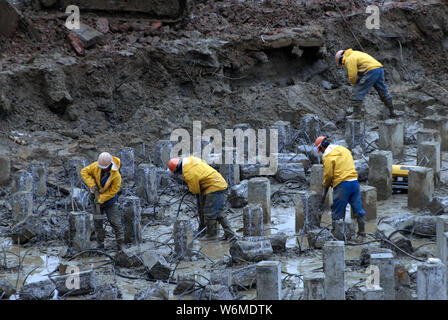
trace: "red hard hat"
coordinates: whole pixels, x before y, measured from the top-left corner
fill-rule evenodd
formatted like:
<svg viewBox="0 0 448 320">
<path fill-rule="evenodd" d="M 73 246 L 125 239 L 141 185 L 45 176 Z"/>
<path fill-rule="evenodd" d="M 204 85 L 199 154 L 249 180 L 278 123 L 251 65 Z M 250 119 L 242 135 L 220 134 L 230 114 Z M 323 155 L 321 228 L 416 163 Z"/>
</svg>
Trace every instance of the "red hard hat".
<svg viewBox="0 0 448 320">
<path fill-rule="evenodd" d="M 320 136 L 316 139 L 315 144 L 315 145 L 319 153 L 321 152 L 321 145 L 324 140 L 328 138 L 325 136 Z"/>
<path fill-rule="evenodd" d="M 169 170 L 174 173 L 177 167 L 180 162 L 180 158 L 173 158 L 169 160 L 168 165 Z"/>
</svg>

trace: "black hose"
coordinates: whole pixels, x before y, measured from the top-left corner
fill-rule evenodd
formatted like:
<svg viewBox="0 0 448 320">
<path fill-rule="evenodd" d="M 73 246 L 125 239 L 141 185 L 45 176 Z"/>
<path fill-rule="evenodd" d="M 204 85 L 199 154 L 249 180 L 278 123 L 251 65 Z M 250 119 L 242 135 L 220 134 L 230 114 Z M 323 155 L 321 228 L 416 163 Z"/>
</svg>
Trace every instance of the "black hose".
<svg viewBox="0 0 448 320">
<path fill-rule="evenodd" d="M 182 197 L 178 207 L 176 218 L 177 217 L 179 216 L 181 206 L 184 199 L 187 194 L 189 194 L 189 190 L 187 190 Z"/>
<path fill-rule="evenodd" d="M 390 240 L 393 235 L 399 232 L 405 232 L 410 233 L 424 237 L 435 237 L 435 235 L 426 234 L 415 232 L 412 230 L 402 229 L 398 229 L 394 231 L 386 238 L 389 240 Z"/>
</svg>

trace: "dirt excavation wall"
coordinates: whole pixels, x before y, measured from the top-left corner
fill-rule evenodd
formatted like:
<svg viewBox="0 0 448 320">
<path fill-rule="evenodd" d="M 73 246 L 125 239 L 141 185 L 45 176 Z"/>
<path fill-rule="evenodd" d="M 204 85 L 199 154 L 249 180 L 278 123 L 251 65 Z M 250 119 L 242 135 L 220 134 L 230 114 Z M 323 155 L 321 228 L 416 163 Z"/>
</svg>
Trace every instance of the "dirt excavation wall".
<svg viewBox="0 0 448 320">
<path fill-rule="evenodd" d="M 360 27 L 355 39 L 351 32 L 365 20 L 366 14 L 356 14 L 346 17 L 346 23 L 335 14 L 320 23 L 292 26 L 299 17 L 284 18 L 286 26 L 267 31 L 257 27 L 245 34 L 223 32 L 215 36 L 204 36 L 197 31 L 172 30 L 156 35 L 138 37 L 142 32 L 113 33 L 114 37 L 120 36 L 132 41 L 122 50 L 109 50 L 119 40 L 111 39 L 104 46 L 98 45 L 89 51 L 86 57 L 76 57 L 71 48 L 57 47 L 45 54 L 32 53 L 26 64 L 3 63 L 5 72 L 0 77 L 4 99 L 3 106 L 7 106 L 9 124 L 20 123 L 26 118 L 28 128 L 43 127 L 50 129 L 69 127 L 92 133 L 103 132 L 112 126 L 120 125 L 149 140 L 167 137 L 173 129 L 183 127 L 190 129 L 193 120 L 202 119 L 204 126 L 228 128 L 239 122 L 247 122 L 256 127 L 266 127 L 274 120 L 289 120 L 295 125 L 305 113 L 321 113 L 322 121 L 338 122 L 346 108 L 349 95 L 345 70 L 334 68 L 333 53 L 340 48 L 351 47 L 360 49 L 358 43 L 385 64 L 388 81 L 397 86 L 397 104 L 403 106 L 419 104 L 406 98 L 403 85 L 412 83 L 425 85 L 434 80 L 435 89 L 446 86 L 446 67 L 443 62 L 446 57 L 446 7 L 439 3 L 421 8 L 386 8 L 381 16 L 382 29 L 378 31 Z M 441 108 L 446 102 L 443 97 L 435 97 L 434 105 Z M 217 11 L 225 15 L 226 5 L 216 3 Z M 60 26 L 63 21 L 49 19 L 48 25 Z M 377 107 L 370 106 L 372 117 Z M 8 56 L 12 61 L 20 57 Z"/>
<path fill-rule="evenodd" d="M 226 1 L 8 1 L 25 20 L 2 19 L 6 0 L 0 2 L 0 299 L 171 299 L 254 300 L 258 297 L 287 300 L 310 299 L 392 299 L 443 298 L 443 287 L 436 296 L 420 288 L 441 282 L 431 276 L 432 269 L 441 274 L 438 259 L 446 261 L 448 158 L 448 3 L 441 1 Z M 278 171 L 272 175 L 259 174 L 259 164 L 215 165 L 230 185 L 225 210 L 238 241 L 199 241 L 196 201 L 183 182 L 166 176 L 166 165 L 174 142 L 167 141 L 175 129 L 185 129 L 190 133 L 199 125 L 202 133 L 207 129 L 279 129 Z M 337 232 L 331 232 L 331 191 L 324 208 L 319 205 L 323 174 L 322 161 L 313 148 L 314 138 L 323 134 L 352 150 L 368 217 L 365 242 L 356 242 L 349 209 L 344 222 L 337 225 Z M 105 251 L 91 251 L 94 238 L 89 192 L 80 179 L 80 170 L 97 158 L 101 151 L 108 151 L 121 159 L 123 181 L 119 201 L 128 241 L 125 251 L 116 250 L 111 226 L 107 226 Z M 345 48 L 366 51 L 383 64 L 399 121 L 379 122 L 383 105 L 374 89 L 364 99 L 366 114 L 365 129 L 360 123 L 345 121 L 350 109 L 351 86 L 344 68 L 336 68 L 334 53 Z M 391 164 L 427 166 L 411 176 L 409 194 L 392 189 Z M 384 270 L 380 291 L 365 289 L 363 279 L 372 260 Z M 81 28 L 73 31 L 67 28 L 66 4 L 79 5 Z M 82 271 L 81 289 L 70 291 L 62 285 L 73 266 Z M 366 28 L 366 5 L 380 6 L 380 29 Z M 336 284 L 325 298 L 325 281 Z M 224 150 L 214 150 L 215 157 Z"/>
<path fill-rule="evenodd" d="M 11 35 L 17 28 L 18 24 L 18 16 L 13 6 L 12 8 L 7 1 L 1 1 L 0 4 L 0 35 L 7 36 Z"/>
</svg>

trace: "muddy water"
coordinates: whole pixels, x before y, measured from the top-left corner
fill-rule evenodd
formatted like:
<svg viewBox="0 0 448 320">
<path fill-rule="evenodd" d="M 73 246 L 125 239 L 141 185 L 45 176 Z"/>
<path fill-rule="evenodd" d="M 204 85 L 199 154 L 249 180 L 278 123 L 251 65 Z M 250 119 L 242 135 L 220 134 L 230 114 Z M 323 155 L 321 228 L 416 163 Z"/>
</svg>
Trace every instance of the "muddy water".
<svg viewBox="0 0 448 320">
<path fill-rule="evenodd" d="M 297 241 L 301 241 L 302 254 L 291 253 L 274 256 L 282 262 L 282 278 L 294 283 L 296 287 L 296 298 L 303 290 L 303 283 L 300 278 L 308 273 L 322 272 L 322 256 L 320 250 L 306 250 L 308 246 L 306 238 L 295 233 L 295 211 L 293 207 L 286 208 L 280 207 L 273 207 L 271 212 L 272 222 L 265 226 L 267 234 L 284 233 L 288 236 L 287 249 L 298 248 Z M 20 289 L 27 275 L 26 284 L 47 279 L 47 275 L 57 269 L 59 265 L 70 263 L 65 259 L 61 257 L 66 248 L 62 243 L 48 243 L 45 247 L 37 246 L 30 249 L 13 245 L 9 238 L 0 238 L 0 244 L 5 248 L 7 264 L 10 268 L 19 263 L 16 255 L 23 255 L 29 250 L 23 264 L 23 268 L 17 278 L 17 268 L 13 268 L 6 271 L 0 269 L 0 278 L 6 278 Z M 226 268 L 226 262 L 230 259 L 229 250 L 230 244 L 223 241 L 202 241 L 195 241 L 194 249 L 197 254 L 191 261 L 180 261 L 172 278 L 176 280 L 177 274 L 187 273 L 199 275 L 197 280 L 203 283 L 208 283 L 204 279 L 209 277 L 210 272 L 218 268 Z M 75 259 L 71 262 L 80 266 L 81 270 L 97 268 L 99 280 L 103 283 L 116 284 L 121 291 L 123 299 L 131 300 L 139 289 L 146 289 L 155 283 L 142 280 L 127 279 L 114 275 L 110 265 L 102 266 L 109 258 L 101 256 L 89 257 L 82 256 Z M 143 242 L 153 242 L 159 253 L 165 256 L 169 256 L 173 243 L 172 234 L 172 225 L 149 226 L 143 234 Z M 405 212 L 415 213 L 407 209 L 407 195 L 403 194 L 394 195 L 387 201 L 378 201 L 378 218 Z M 347 288 L 359 282 L 368 276 L 361 270 L 354 271 L 348 266 L 346 270 L 346 284 Z M 359 259 L 361 246 L 345 246 L 345 257 L 346 261 Z M 235 214 L 236 218 L 230 220 L 233 230 L 240 230 L 242 225 L 242 210 L 238 209 Z M 332 225 L 330 211 L 326 210 L 322 217 L 321 227 Z M 399 258 L 409 270 L 415 269 L 417 261 L 406 258 Z M 178 296 L 173 295 L 174 285 L 164 282 L 165 287 L 170 299 L 178 299 Z M 256 299 L 256 289 L 241 292 L 250 300 Z M 374 232 L 376 228 L 376 221 L 368 221 L 366 226 L 367 232 Z M 426 244 L 429 239 L 413 239 L 414 248 Z M 176 214 L 177 206 L 164 214 L 172 219 Z M 351 221 L 349 205 L 346 212 L 346 220 Z M 431 251 L 435 251 L 435 245 L 429 245 L 424 247 Z M 121 268 L 122 272 L 132 274 L 132 270 Z M 0 251 L 0 260 L 3 265 L 3 251 Z M 182 298 L 186 300 L 195 298 L 190 295 Z M 113 237 L 112 231 L 108 228 L 108 236 Z M 230 267 L 234 270 L 242 267 L 237 265 Z M 68 299 L 81 299 L 78 297 L 71 297 Z M 112 242 L 112 238 L 108 238 L 108 242 Z M 243 235 L 241 229 L 239 235 Z"/>
</svg>

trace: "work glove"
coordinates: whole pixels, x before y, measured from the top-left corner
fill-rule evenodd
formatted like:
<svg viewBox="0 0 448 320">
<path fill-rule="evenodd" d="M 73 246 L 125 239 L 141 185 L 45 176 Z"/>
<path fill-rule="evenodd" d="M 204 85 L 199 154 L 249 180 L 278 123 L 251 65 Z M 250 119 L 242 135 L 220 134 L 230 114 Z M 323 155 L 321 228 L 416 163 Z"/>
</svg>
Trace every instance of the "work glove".
<svg viewBox="0 0 448 320">
<path fill-rule="evenodd" d="M 91 186 L 90 191 L 93 195 L 94 194 L 97 192 L 99 192 L 99 190 L 97 186 L 96 185 L 92 187 Z"/>
<path fill-rule="evenodd" d="M 99 199 L 95 199 L 94 202 L 95 204 L 100 205 L 99 201 L 97 200 Z"/>
</svg>

